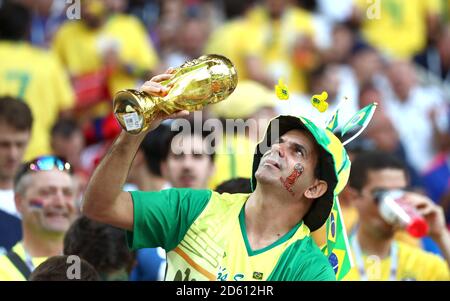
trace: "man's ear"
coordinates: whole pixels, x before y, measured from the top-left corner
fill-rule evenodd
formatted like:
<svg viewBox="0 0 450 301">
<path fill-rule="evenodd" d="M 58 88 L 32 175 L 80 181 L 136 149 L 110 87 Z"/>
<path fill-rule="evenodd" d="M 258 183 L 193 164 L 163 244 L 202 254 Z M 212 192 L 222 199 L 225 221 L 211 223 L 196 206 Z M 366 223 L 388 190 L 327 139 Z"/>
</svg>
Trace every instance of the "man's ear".
<svg viewBox="0 0 450 301">
<path fill-rule="evenodd" d="M 325 194 L 328 188 L 328 185 L 326 181 L 316 179 L 313 185 L 312 185 L 305 191 L 304 196 L 309 199 L 315 199 L 320 197 Z"/>
</svg>

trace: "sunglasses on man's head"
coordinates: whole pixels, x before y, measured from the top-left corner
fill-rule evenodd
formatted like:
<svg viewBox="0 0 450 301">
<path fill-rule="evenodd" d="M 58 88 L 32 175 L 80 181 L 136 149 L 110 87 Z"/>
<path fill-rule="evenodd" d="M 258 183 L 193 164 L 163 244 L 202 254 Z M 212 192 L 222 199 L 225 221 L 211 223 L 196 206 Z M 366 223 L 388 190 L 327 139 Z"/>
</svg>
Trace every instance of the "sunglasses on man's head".
<svg viewBox="0 0 450 301">
<path fill-rule="evenodd" d="M 24 164 L 19 172 L 16 177 L 16 182 L 25 174 L 31 171 L 47 171 L 56 169 L 62 171 L 66 171 L 72 174 L 73 170 L 71 166 L 68 162 L 61 158 L 56 156 L 42 156 L 35 159 Z"/>
</svg>

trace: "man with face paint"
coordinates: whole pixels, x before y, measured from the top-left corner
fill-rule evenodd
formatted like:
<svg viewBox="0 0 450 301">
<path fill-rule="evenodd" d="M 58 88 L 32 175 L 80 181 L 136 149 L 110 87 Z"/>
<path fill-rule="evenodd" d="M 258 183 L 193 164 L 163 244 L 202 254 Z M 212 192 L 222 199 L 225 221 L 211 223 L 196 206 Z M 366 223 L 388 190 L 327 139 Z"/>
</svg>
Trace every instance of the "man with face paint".
<svg viewBox="0 0 450 301">
<path fill-rule="evenodd" d="M 6 254 L 0 257 L 0 280 L 10 280 L 17 281 L 26 280 L 32 271 L 49 257 L 62 254 L 64 236 L 77 214 L 75 203 L 76 191 L 76 184 L 69 163 L 57 157 L 51 156 L 44 156 L 24 164 L 15 179 L 15 200 L 16 206 L 22 217 L 23 238 Z"/>
<path fill-rule="evenodd" d="M 348 173 L 340 177 L 340 170 L 348 170 L 349 164 L 348 157 L 339 140 L 331 132 L 317 127 L 305 117 L 280 116 L 271 122 L 264 139 L 257 147 L 254 157 L 251 183 L 253 192 L 249 194 L 219 194 L 210 190 L 170 189 L 157 192 L 123 192 L 122 188 L 136 152 L 145 134 L 132 135 L 122 132 L 94 173 L 86 191 L 83 207 L 83 213 L 90 218 L 127 230 L 128 245 L 134 249 L 162 246 L 167 252 L 168 263 L 165 280 L 335 280 L 335 274 L 327 259 L 310 237 L 310 233 L 324 224 L 332 209 L 335 191 L 338 194 L 348 179 Z M 151 95 L 162 95 L 166 89 L 159 82 L 172 77 L 169 72 L 155 77 L 140 88 Z M 153 123 L 149 130 L 156 128 L 163 119 L 186 116 L 187 112 L 182 111 L 170 116 L 160 116 Z"/>
</svg>

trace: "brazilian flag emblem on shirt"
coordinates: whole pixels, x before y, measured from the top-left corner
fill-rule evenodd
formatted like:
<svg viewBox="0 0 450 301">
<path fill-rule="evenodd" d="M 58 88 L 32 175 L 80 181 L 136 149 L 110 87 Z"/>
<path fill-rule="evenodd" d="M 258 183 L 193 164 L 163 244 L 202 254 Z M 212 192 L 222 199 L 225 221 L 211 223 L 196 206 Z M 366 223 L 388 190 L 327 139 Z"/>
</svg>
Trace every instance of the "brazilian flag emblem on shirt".
<svg viewBox="0 0 450 301">
<path fill-rule="evenodd" d="M 259 272 L 253 272 L 253 279 L 258 280 L 262 280 L 263 278 L 263 273 Z"/>
</svg>

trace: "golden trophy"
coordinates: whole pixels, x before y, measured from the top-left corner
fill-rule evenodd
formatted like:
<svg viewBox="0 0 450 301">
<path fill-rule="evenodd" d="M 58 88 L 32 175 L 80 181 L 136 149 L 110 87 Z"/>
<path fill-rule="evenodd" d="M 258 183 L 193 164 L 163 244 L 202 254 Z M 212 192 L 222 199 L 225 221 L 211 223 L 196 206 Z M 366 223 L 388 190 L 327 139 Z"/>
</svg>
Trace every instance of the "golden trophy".
<svg viewBox="0 0 450 301">
<path fill-rule="evenodd" d="M 237 84 L 237 74 L 234 66 L 228 58 L 220 55 L 210 54 L 212 55 L 205 55 L 187 62 L 175 69 L 174 76 L 168 80 L 161 82 L 162 85 L 169 88 L 168 94 L 163 97 L 150 96 L 147 93 L 131 89 L 122 90 L 116 93 L 114 98 L 113 109 L 116 118 L 123 129 L 132 134 L 137 134 L 146 130 L 159 112 L 163 112 L 169 114 L 182 110 L 194 111 L 202 109 L 206 104 L 216 103 L 225 99 L 233 92 Z"/>
</svg>

